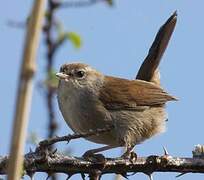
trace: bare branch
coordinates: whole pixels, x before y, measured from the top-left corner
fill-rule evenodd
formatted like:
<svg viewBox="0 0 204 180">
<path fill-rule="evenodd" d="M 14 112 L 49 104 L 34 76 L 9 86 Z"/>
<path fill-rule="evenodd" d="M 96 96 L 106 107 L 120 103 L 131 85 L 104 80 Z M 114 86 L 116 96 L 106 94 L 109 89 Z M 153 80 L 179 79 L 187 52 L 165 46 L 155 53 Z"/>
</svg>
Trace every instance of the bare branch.
<svg viewBox="0 0 204 180">
<path fill-rule="evenodd" d="M 65 173 L 69 175 L 77 174 L 78 173 L 82 174 L 86 173 L 91 175 L 91 177 L 95 177 L 99 176 L 103 174 L 111 173 L 120 174 L 125 174 L 131 172 L 137 173 L 139 172 L 147 174 L 150 174 L 154 172 L 167 172 L 190 173 L 204 173 L 204 159 L 200 158 L 187 158 L 167 156 L 156 156 L 140 157 L 135 161 L 133 162 L 126 159 L 116 158 L 106 158 L 104 162 L 88 161 L 84 160 L 83 158 L 66 156 L 58 154 L 55 154 L 47 152 L 36 150 L 36 152 L 31 152 L 25 155 L 24 164 L 24 169 L 29 173 L 41 172 L 58 173 Z M 6 174 L 6 168 L 8 164 L 8 157 L 0 157 L 0 174 Z"/>
<path fill-rule="evenodd" d="M 110 126 L 102 129 L 98 129 L 91 131 L 91 129 L 88 133 L 76 134 L 71 135 L 71 134 L 65 136 L 59 137 L 55 137 L 41 141 L 39 144 L 42 148 L 43 145 L 43 147 L 47 147 L 55 143 L 63 141 L 67 141 L 68 142 L 73 139 L 84 138 L 94 135 L 95 135 L 107 132 L 111 130 L 112 129 L 114 128 L 111 126 Z"/>
<path fill-rule="evenodd" d="M 55 46 L 55 41 L 52 34 L 54 26 L 56 7 L 57 9 L 58 5 L 54 0 L 49 0 L 48 3 L 47 13 L 46 18 L 44 29 L 45 45 L 47 50 L 46 57 L 46 72 L 48 77 L 50 73 L 53 69 L 54 64 Z M 48 119 L 48 138 L 52 138 L 54 135 L 58 127 L 58 125 L 56 119 L 55 109 L 54 102 L 54 95 L 55 91 L 52 87 L 48 86 L 47 85 L 47 90 L 45 96 L 46 101 L 47 105 Z M 51 178 L 52 180 L 56 180 L 57 179 L 55 175 L 52 175 Z M 51 149 L 54 147 L 50 146 L 50 150 Z"/>
</svg>

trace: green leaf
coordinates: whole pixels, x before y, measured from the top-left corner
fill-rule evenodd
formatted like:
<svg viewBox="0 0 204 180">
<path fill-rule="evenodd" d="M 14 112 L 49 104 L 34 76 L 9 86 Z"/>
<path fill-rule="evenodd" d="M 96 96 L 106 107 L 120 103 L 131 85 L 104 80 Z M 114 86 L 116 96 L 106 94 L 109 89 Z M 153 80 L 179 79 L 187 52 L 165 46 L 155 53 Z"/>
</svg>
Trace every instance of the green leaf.
<svg viewBox="0 0 204 180">
<path fill-rule="evenodd" d="M 113 6 L 114 2 L 113 4 L 113 0 L 106 0 L 106 1 L 109 6 Z"/>
<path fill-rule="evenodd" d="M 77 49 L 81 47 L 82 44 L 81 39 L 81 38 L 77 33 L 73 32 L 67 32 L 67 38 L 71 41 L 75 48 L 77 48 Z"/>
</svg>

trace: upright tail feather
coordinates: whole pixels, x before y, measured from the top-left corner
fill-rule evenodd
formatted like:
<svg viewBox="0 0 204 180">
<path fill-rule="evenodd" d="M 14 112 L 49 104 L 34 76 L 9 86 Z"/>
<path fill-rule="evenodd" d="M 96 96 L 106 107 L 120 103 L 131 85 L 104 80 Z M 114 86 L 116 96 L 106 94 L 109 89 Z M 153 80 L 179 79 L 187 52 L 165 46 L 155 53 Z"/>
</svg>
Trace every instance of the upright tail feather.
<svg viewBox="0 0 204 180">
<path fill-rule="evenodd" d="M 169 41 L 174 30 L 177 20 L 177 12 L 175 11 L 171 16 L 160 28 L 156 36 L 150 49 L 149 50 L 148 54 L 142 64 L 137 74 L 136 79 L 144 80 L 146 81 L 153 82 L 156 84 L 160 84 L 160 76 L 158 68 L 159 64 L 164 53 L 167 47 Z"/>
</svg>

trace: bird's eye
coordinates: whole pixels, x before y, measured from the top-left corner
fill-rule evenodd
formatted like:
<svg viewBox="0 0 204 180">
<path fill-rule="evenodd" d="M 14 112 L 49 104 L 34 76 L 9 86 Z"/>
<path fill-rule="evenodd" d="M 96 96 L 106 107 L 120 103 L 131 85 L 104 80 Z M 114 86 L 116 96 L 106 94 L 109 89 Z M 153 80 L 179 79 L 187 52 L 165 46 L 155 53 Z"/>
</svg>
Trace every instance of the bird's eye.
<svg viewBox="0 0 204 180">
<path fill-rule="evenodd" d="M 61 67 L 60 69 L 60 73 L 61 72 L 65 73 L 66 69 L 67 68 Z"/>
<path fill-rule="evenodd" d="M 63 68 L 61 66 L 60 71 L 61 72 L 63 72 Z"/>
<path fill-rule="evenodd" d="M 81 70 L 76 72 L 77 77 L 82 78 L 84 76 L 85 72 Z"/>
</svg>

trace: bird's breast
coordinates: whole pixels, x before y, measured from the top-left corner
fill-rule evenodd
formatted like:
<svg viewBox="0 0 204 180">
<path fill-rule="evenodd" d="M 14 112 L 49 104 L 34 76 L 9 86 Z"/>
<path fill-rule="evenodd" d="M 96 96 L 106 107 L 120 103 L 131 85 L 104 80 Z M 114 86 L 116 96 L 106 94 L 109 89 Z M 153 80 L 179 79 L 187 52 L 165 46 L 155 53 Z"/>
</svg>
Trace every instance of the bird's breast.
<svg viewBox="0 0 204 180">
<path fill-rule="evenodd" d="M 103 128 L 110 123 L 111 123 L 111 118 L 108 111 L 105 109 L 95 95 L 90 92 L 86 91 L 80 91 L 76 89 L 70 89 L 60 88 L 59 86 L 58 93 L 58 100 L 60 109 L 65 120 L 70 127 L 74 132 L 80 133 L 84 133 L 90 130 L 94 130 L 98 128 Z"/>
</svg>

